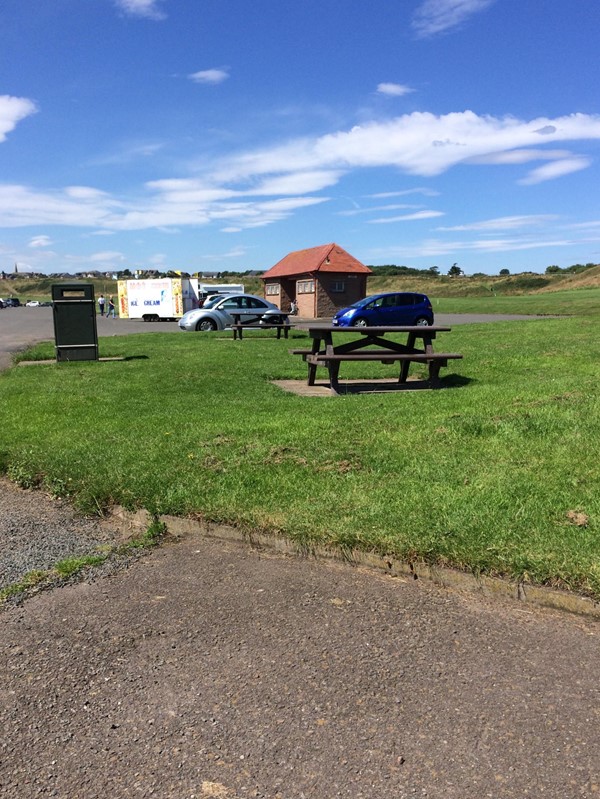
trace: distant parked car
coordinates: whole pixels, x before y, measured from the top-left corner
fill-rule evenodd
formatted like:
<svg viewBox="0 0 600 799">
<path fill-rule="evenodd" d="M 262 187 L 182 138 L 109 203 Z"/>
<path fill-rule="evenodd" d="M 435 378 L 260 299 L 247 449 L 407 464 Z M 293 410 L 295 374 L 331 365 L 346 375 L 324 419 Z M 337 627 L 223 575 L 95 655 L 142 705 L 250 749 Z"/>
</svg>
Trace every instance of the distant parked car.
<svg viewBox="0 0 600 799">
<path fill-rule="evenodd" d="M 399 292 L 374 295 L 365 298 L 346 308 L 342 309 L 335 314 L 332 321 L 333 325 L 344 327 L 353 326 L 394 326 L 433 325 L 434 317 L 432 306 L 428 297 L 424 294 L 407 292 Z"/>
<path fill-rule="evenodd" d="M 19 299 L 17 298 L 10 297 L 5 299 L 4 302 L 5 307 L 20 307 L 21 303 Z"/>
<path fill-rule="evenodd" d="M 186 331 L 201 331 L 222 330 L 234 323 L 234 315 L 244 324 L 287 323 L 287 314 L 283 312 L 274 304 L 259 297 L 248 294 L 228 294 L 226 295 L 217 295 L 207 300 L 201 308 L 190 311 L 184 314 L 179 321 L 180 329 Z"/>
<path fill-rule="evenodd" d="M 40 302 L 36 300 L 31 300 L 25 303 L 26 307 L 38 307 L 40 306 Z"/>
</svg>

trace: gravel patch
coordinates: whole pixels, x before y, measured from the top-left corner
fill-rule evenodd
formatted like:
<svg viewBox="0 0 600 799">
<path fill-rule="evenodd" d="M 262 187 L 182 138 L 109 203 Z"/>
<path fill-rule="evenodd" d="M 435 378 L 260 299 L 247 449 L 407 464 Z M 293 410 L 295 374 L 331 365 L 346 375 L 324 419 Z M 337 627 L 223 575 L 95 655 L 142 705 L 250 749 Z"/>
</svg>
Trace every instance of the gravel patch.
<svg viewBox="0 0 600 799">
<path fill-rule="evenodd" d="M 53 498 L 40 491 L 18 489 L 5 478 L 0 478 L 0 589 L 18 582 L 30 571 L 51 569 L 57 562 L 69 557 L 95 553 L 98 547 L 115 545 L 123 539 L 121 533 L 101 519 L 79 516 L 66 501 Z"/>
</svg>

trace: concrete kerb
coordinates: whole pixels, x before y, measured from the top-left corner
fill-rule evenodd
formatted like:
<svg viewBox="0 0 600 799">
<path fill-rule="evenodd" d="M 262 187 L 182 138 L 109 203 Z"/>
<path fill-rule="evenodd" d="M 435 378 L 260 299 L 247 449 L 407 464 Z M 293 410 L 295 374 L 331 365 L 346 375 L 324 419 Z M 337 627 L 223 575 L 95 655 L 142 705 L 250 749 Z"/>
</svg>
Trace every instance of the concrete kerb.
<svg viewBox="0 0 600 799">
<path fill-rule="evenodd" d="M 478 575 L 424 563 L 410 563 L 385 556 L 359 550 L 346 550 L 340 547 L 318 545 L 307 547 L 286 538 L 257 532 L 247 532 L 233 526 L 188 518 L 161 515 L 158 520 L 164 524 L 168 534 L 176 539 L 190 534 L 230 541 L 243 542 L 255 548 L 260 548 L 291 556 L 310 557 L 319 560 L 335 560 L 385 573 L 393 577 L 416 580 L 426 580 L 440 587 L 480 594 L 489 598 L 498 597 L 532 605 L 600 618 L 600 603 L 590 598 L 560 590 L 484 575 Z M 152 521 L 152 515 L 146 510 L 131 512 L 119 507 L 113 507 L 108 513 L 108 521 L 119 529 L 125 537 L 147 530 Z"/>
</svg>

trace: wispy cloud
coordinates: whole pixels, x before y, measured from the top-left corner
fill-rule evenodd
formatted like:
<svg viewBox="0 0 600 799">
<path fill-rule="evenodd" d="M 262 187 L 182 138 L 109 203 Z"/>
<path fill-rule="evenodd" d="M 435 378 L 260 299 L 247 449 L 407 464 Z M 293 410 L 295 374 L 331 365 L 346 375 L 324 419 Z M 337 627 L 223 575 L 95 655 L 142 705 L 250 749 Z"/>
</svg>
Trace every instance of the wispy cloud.
<svg viewBox="0 0 600 799">
<path fill-rule="evenodd" d="M 33 225 L 58 225 L 87 228 L 94 228 L 98 231 L 123 231 L 205 226 L 213 222 L 228 220 L 232 226 L 240 229 L 262 227 L 284 219 L 299 209 L 326 202 L 327 197 L 280 197 L 261 200 L 251 199 L 245 194 L 204 187 L 196 181 L 173 180 L 152 182 L 146 185 L 146 195 L 134 201 L 120 201 L 90 187 L 70 187 L 52 192 L 44 192 L 17 185 L 0 185 L 0 227 L 15 228 Z"/>
<path fill-rule="evenodd" d="M 88 260 L 94 263 L 101 263 L 99 264 L 121 262 L 126 260 L 125 256 L 121 252 L 115 251 L 103 251 L 87 256 Z"/>
<path fill-rule="evenodd" d="M 337 215 L 350 217 L 370 213 L 385 211 L 408 209 L 417 209 L 423 206 L 418 205 L 399 204 L 391 204 L 387 205 L 375 206 L 361 208 L 360 206 L 350 210 L 345 210 L 337 212 Z"/>
<path fill-rule="evenodd" d="M 369 195 L 370 198 L 380 199 L 404 196 L 415 194 L 419 194 L 430 197 L 439 196 L 439 192 L 435 190 L 423 187 L 411 189 L 376 193 Z"/>
<path fill-rule="evenodd" d="M 115 165 L 122 165 L 131 163 L 139 160 L 151 158 L 164 148 L 164 144 L 160 142 L 155 142 L 132 141 L 119 144 L 110 152 L 104 155 L 100 155 L 89 160 L 88 163 L 94 166 Z"/>
<path fill-rule="evenodd" d="M 6 135 L 15 128 L 18 122 L 37 111 L 36 105 L 30 100 L 26 98 L 17 97 L 6 95 L 0 95 L 0 143 L 6 139 Z"/>
<path fill-rule="evenodd" d="M 400 97 L 415 91 L 415 90 L 408 86 L 401 84 L 388 82 L 378 83 L 377 89 L 377 93 L 396 97 Z"/>
<path fill-rule="evenodd" d="M 572 246 L 575 242 L 569 239 L 535 238 L 537 239 L 500 238 L 498 239 L 477 239 L 469 241 L 428 239 L 414 246 L 399 245 L 395 247 L 375 248 L 369 252 L 369 257 L 375 260 L 383 259 L 406 258 L 451 256 L 455 257 L 458 252 L 480 252 L 485 253 L 536 250 L 536 249 Z"/>
<path fill-rule="evenodd" d="M 254 188 L 244 193 L 257 196 L 296 195 L 319 191 L 335 184 L 339 181 L 343 173 L 339 170 L 317 170 L 313 171 L 301 172 L 269 178 Z"/>
<path fill-rule="evenodd" d="M 573 156 L 573 157 L 556 161 L 551 163 L 545 164 L 533 170 L 524 178 L 518 181 L 522 185 L 533 185 L 567 175 L 586 168 L 592 164 L 591 159 L 581 156 Z"/>
<path fill-rule="evenodd" d="M 371 224 L 384 224 L 397 222 L 414 221 L 435 218 L 444 215 L 444 212 L 431 210 L 424 210 L 422 211 L 418 211 L 414 213 L 390 217 L 386 217 L 367 221 Z"/>
<path fill-rule="evenodd" d="M 532 149 L 518 149 L 486 154 L 470 159 L 469 163 L 478 164 L 501 165 L 517 165 L 526 163 L 537 160 L 556 160 L 570 157 L 573 154 L 567 150 L 547 150 L 531 148 Z"/>
<path fill-rule="evenodd" d="M 496 0 L 425 0 L 414 14 L 412 24 L 413 29 L 419 38 L 428 38 L 448 31 L 464 23 L 469 17 L 490 7 Z"/>
<path fill-rule="evenodd" d="M 202 70 L 188 75 L 189 79 L 198 84 L 215 85 L 222 83 L 229 78 L 229 72 L 224 69 L 214 68 L 212 69 Z"/>
<path fill-rule="evenodd" d="M 556 219 L 555 215 L 518 215 L 516 216 L 508 216 L 448 227 L 438 227 L 437 230 L 442 231 L 488 231 L 508 230 L 540 226 Z"/>
<path fill-rule="evenodd" d="M 45 235 L 39 235 L 31 238 L 27 246 L 34 249 L 44 248 L 49 246 L 53 243 L 49 236 Z"/>
<path fill-rule="evenodd" d="M 114 0 L 116 6 L 126 14 L 131 16 L 156 20 L 161 20 L 166 18 L 166 14 L 159 8 L 164 0 Z"/>
</svg>

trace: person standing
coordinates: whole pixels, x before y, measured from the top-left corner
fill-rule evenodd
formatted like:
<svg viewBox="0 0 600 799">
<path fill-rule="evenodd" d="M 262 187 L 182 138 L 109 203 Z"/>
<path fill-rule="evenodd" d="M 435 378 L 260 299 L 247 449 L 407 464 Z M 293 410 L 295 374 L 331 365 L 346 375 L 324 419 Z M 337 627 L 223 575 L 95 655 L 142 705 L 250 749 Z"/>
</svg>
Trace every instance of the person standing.
<svg viewBox="0 0 600 799">
<path fill-rule="evenodd" d="M 98 299 L 98 303 L 99 311 L 100 316 L 104 316 L 105 304 L 105 299 L 103 294 L 101 294 Z"/>
<path fill-rule="evenodd" d="M 115 315 L 115 308 L 114 299 L 112 295 L 109 298 L 108 303 L 107 318 L 112 315 L 112 318 L 116 318 Z"/>
</svg>

